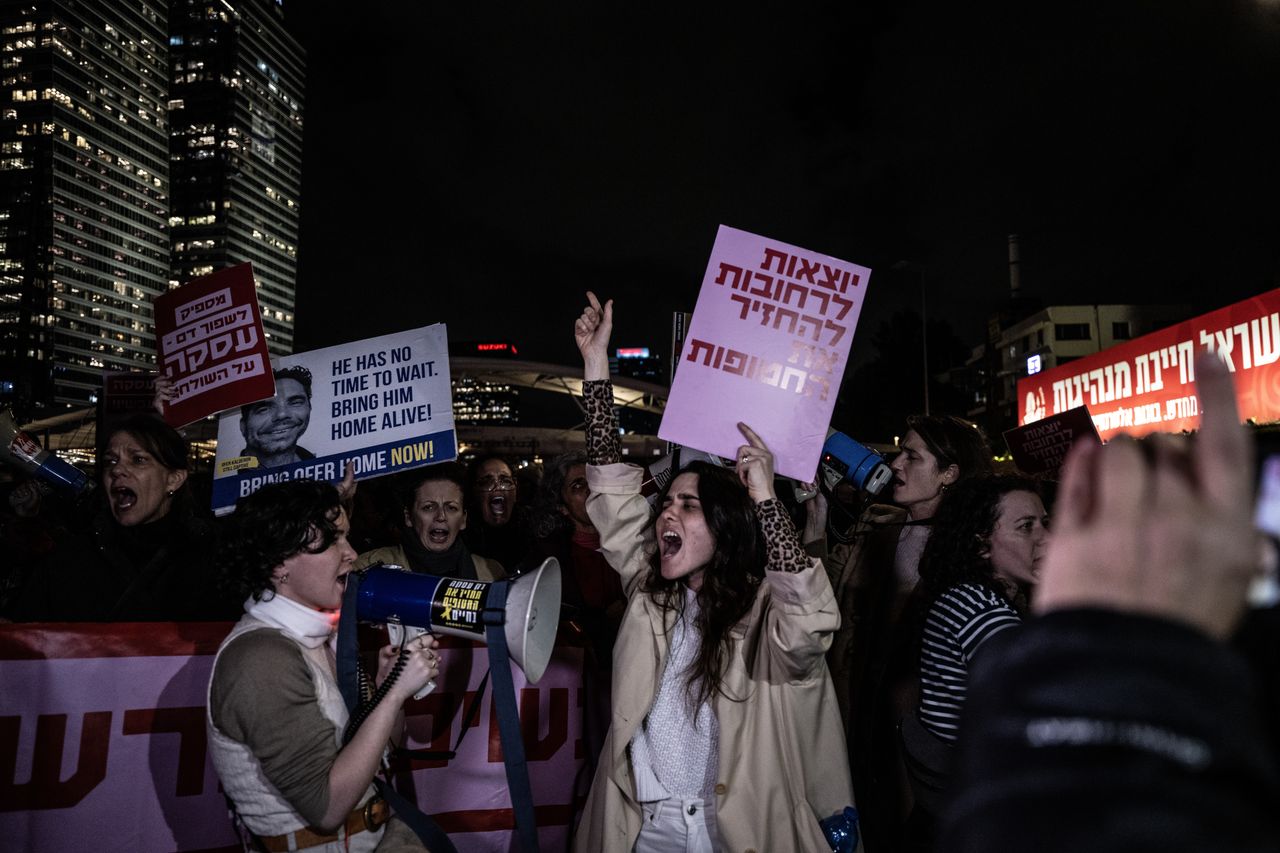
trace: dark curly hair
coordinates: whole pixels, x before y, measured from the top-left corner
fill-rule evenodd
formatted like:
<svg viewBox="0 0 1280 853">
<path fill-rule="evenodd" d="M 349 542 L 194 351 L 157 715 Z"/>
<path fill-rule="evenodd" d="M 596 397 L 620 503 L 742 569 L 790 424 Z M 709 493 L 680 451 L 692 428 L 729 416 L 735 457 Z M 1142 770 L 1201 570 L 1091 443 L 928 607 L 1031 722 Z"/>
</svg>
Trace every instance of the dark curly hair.
<svg viewBox="0 0 1280 853">
<path fill-rule="evenodd" d="M 709 700 L 720 689 L 730 645 L 729 632 L 751 608 L 764 575 L 766 560 L 763 538 L 759 530 L 753 503 L 733 471 L 702 461 L 695 461 L 684 467 L 680 473 L 692 473 L 698 477 L 698 496 L 707 525 L 716 542 L 711 562 L 706 566 L 697 598 L 699 609 L 695 622 L 700 636 L 700 647 L 688 673 L 686 686 L 695 707 Z M 661 575 L 660 550 L 655 548 L 642 589 L 662 608 L 681 612 L 685 605 L 685 579 L 669 580 Z M 658 496 L 655 524 L 675 477 Z"/>
<path fill-rule="evenodd" d="M 930 603 L 951 588 L 966 583 L 984 587 L 1007 599 L 1012 599 L 1017 591 L 996 577 L 988 556 L 984 556 L 997 522 L 1002 498 L 1011 492 L 1024 491 L 1040 494 L 1039 486 L 1032 480 L 1018 475 L 992 475 L 972 478 L 956 483 L 946 493 L 933 519 L 932 530 L 919 563 L 920 583 L 925 602 Z"/>
<path fill-rule="evenodd" d="M 272 573 L 287 559 L 301 552 L 319 553 L 330 547 L 339 535 L 338 519 L 341 508 L 338 491 L 331 483 L 308 480 L 298 480 L 270 484 L 238 500 L 219 550 L 220 579 L 224 588 L 242 599 L 264 600 L 265 593 L 275 594 Z"/>
<path fill-rule="evenodd" d="M 579 464 L 585 465 L 588 461 L 586 453 L 581 451 L 570 451 L 554 458 L 546 466 L 533 504 L 530 508 L 530 528 L 534 536 L 541 539 L 572 531 L 573 523 L 562 510 L 564 506 L 563 490 L 570 468 Z"/>
</svg>

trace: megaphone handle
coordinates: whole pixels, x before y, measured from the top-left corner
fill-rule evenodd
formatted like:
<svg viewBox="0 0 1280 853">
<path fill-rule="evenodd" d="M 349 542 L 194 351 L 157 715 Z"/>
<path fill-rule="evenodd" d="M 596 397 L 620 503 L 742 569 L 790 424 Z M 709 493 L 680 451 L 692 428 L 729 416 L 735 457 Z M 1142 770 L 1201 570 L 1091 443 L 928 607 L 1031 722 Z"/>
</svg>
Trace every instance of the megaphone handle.
<svg viewBox="0 0 1280 853">
<path fill-rule="evenodd" d="M 437 687 L 436 683 L 434 679 L 432 679 L 418 692 L 414 694 L 414 700 L 420 700 L 424 698 Z"/>
</svg>

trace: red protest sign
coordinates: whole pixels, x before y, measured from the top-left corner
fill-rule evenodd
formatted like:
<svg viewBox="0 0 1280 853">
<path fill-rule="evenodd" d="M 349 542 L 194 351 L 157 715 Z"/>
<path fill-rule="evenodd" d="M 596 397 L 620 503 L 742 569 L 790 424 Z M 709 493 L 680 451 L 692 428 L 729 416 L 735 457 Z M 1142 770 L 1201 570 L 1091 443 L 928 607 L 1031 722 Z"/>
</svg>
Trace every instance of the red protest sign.
<svg viewBox="0 0 1280 853">
<path fill-rule="evenodd" d="M 1280 419 L 1280 291 L 1276 289 L 1059 366 L 1018 380 L 1019 423 L 1023 425 L 1081 406 L 1086 406 L 1104 442 L 1120 434 L 1139 436 L 1154 432 L 1177 432 L 1198 429 L 1200 419 L 1199 400 L 1195 390 L 1195 354 L 1204 349 L 1218 354 L 1232 371 L 1240 417 L 1264 424 Z"/>
<path fill-rule="evenodd" d="M 176 397 L 165 406 L 164 420 L 175 427 L 191 423 L 208 415 L 273 396 L 274 384 L 265 337 L 260 317 L 251 265 L 246 263 L 202 277 L 155 299 L 156 334 L 161 371 L 173 379 Z"/>
</svg>

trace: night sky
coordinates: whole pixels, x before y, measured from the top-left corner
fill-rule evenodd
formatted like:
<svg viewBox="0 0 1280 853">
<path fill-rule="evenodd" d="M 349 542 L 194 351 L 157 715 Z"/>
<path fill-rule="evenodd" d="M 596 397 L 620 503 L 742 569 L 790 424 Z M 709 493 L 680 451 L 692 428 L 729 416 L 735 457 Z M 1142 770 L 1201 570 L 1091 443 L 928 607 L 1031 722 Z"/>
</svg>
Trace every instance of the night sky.
<svg viewBox="0 0 1280 853">
<path fill-rule="evenodd" d="M 691 310 L 719 222 L 863 264 L 874 270 L 854 353 L 865 359 L 875 325 L 919 300 L 919 274 L 889 270 L 899 260 L 924 273 L 931 317 L 945 317 L 968 345 L 984 338 L 986 319 L 1008 296 L 1007 233 L 1021 236 L 1024 293 L 1052 303 L 1187 303 L 1197 314 L 1280 285 L 1280 213 L 1276 107 L 1280 68 L 1280 3 L 1189 0 L 1087 4 L 856 2 L 764 12 L 582 8 L 293 0 L 285 5 L 308 51 L 302 238 L 296 348 L 309 349 L 444 320 L 453 339 L 511 339 L 532 359 L 576 364 L 569 329 L 588 286 L 618 301 L 616 344 L 668 347 L 671 311 Z"/>
</svg>

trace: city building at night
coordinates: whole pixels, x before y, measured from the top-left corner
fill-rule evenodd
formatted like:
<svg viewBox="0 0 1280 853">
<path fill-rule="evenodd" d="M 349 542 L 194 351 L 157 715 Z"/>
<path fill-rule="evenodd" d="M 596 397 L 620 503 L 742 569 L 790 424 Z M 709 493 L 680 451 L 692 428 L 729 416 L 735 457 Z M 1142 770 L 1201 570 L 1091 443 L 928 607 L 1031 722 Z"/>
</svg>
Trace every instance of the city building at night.
<svg viewBox="0 0 1280 853">
<path fill-rule="evenodd" d="M 463 375 L 452 377 L 453 415 L 458 424 L 481 424 L 490 425 L 519 423 L 519 390 L 508 383 Z"/>
<path fill-rule="evenodd" d="M 1060 305 L 1042 308 L 1012 321 L 992 320 L 988 342 L 975 348 L 963 370 L 953 371 L 953 380 L 962 385 L 969 404 L 966 416 L 983 426 L 989 436 L 996 436 L 1018 424 L 1018 403 L 1016 389 L 1018 379 L 1062 365 L 1184 319 L 1193 312 L 1185 306 L 1093 305 Z"/>
<path fill-rule="evenodd" d="M 172 240 L 172 286 L 237 263 L 252 262 L 268 345 L 274 355 L 293 351 L 294 312 L 299 236 L 305 54 L 297 40 L 285 29 L 283 6 L 276 0 L 173 0 L 168 40 L 171 68 L 169 109 L 172 201 L 168 219 Z"/>
<path fill-rule="evenodd" d="M 129 3 L 33 0 L 0 3 L 0 404 L 11 403 L 22 417 L 94 403 L 103 370 L 148 367 L 154 363 L 152 299 L 166 289 L 169 278 L 168 198 L 169 194 L 167 7 L 165 0 L 137 0 Z"/>
</svg>

